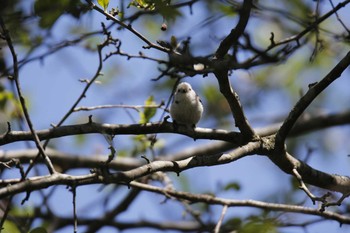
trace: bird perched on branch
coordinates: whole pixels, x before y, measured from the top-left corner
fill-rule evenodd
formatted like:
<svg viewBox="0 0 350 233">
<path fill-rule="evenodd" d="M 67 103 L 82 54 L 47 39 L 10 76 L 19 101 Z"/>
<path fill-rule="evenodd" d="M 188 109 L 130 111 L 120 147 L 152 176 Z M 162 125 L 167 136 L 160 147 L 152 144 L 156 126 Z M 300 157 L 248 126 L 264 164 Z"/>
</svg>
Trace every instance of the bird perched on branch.
<svg viewBox="0 0 350 233">
<path fill-rule="evenodd" d="M 178 85 L 174 94 L 173 102 L 170 108 L 170 114 L 175 124 L 179 124 L 188 125 L 194 128 L 200 119 L 202 115 L 203 111 L 203 106 L 201 101 L 199 97 L 196 93 L 192 88 L 190 84 L 186 82 L 183 82 Z"/>
</svg>

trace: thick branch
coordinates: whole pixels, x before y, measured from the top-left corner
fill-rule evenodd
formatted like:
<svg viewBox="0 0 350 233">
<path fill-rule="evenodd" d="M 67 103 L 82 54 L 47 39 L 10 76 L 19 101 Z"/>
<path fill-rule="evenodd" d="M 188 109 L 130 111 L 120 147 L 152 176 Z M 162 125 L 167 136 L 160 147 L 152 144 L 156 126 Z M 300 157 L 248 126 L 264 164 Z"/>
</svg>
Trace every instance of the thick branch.
<svg viewBox="0 0 350 233">
<path fill-rule="evenodd" d="M 63 174 L 53 174 L 49 176 L 33 177 L 22 181 L 19 179 L 13 179 L 9 181 L 5 180 L 0 180 L 0 185 L 6 184 L 6 187 L 0 188 L 0 199 L 7 196 L 24 192 L 42 189 L 55 185 L 74 185 L 77 187 L 83 185 L 102 183 L 108 184 L 111 183 L 116 183 L 127 184 L 134 180 L 159 171 L 172 171 L 179 174 L 180 172 L 194 167 L 210 166 L 229 163 L 246 156 L 256 154 L 260 149 L 260 142 L 253 142 L 234 150 L 229 153 L 209 156 L 201 155 L 203 156 L 195 156 L 179 161 L 155 161 L 137 168 L 128 171 L 111 174 L 101 174 L 97 173 L 79 176 L 74 176 Z"/>
<path fill-rule="evenodd" d="M 81 176 L 57 175 L 30 178 L 22 182 L 18 179 L 6 180 L 1 181 L 2 185 L 8 185 L 0 190 L 0 198 L 10 195 L 33 190 L 42 189 L 54 185 L 63 184 L 70 185 L 74 184 L 75 186 L 98 183 L 128 183 L 132 181 L 159 171 L 170 171 L 178 173 L 191 168 L 205 166 L 212 166 L 230 163 L 249 155 L 259 154 L 264 155 L 269 154 L 269 158 L 282 170 L 288 174 L 292 174 L 293 169 L 297 169 L 304 182 L 323 188 L 343 193 L 350 193 L 350 178 L 345 176 L 336 175 L 332 175 L 319 171 L 296 159 L 288 154 L 276 156 L 273 152 L 273 135 L 256 142 L 251 142 L 228 153 L 213 155 L 197 155 L 183 160 L 175 161 L 155 161 L 139 167 L 123 172 L 119 172 L 112 174 L 101 174 Z"/>
<path fill-rule="evenodd" d="M 162 123 L 153 123 L 143 124 L 123 125 L 107 124 L 89 123 L 77 125 L 70 125 L 52 128 L 53 129 L 38 130 L 37 133 L 40 140 L 43 140 L 74 135 L 100 133 L 116 135 L 130 134 L 131 135 L 161 133 L 176 133 L 189 136 L 198 139 L 206 139 L 219 140 L 231 142 L 231 148 L 240 145 L 242 142 L 242 136 L 240 133 L 217 129 L 196 128 L 194 131 L 180 126 L 176 131 L 171 123 L 164 122 Z M 289 134 L 288 137 L 296 136 L 317 130 L 319 130 L 334 126 L 344 125 L 350 123 L 350 111 L 341 113 L 316 116 L 303 119 L 299 119 Z M 28 131 L 10 131 L 0 136 L 0 145 L 3 145 L 19 141 L 24 141 L 33 140 L 31 133 Z M 257 128 L 255 131 L 261 137 L 275 134 L 280 127 L 282 123 L 276 123 L 269 126 L 261 128 Z M 230 146 L 226 145 L 227 149 Z"/>
<path fill-rule="evenodd" d="M 124 125 L 101 124 L 92 122 L 78 125 L 72 125 L 57 127 L 50 129 L 42 130 L 38 130 L 37 134 L 40 140 L 44 140 L 54 138 L 73 135 L 96 133 L 114 135 L 134 135 L 160 133 L 177 133 L 198 139 L 208 139 L 228 141 L 234 143 L 241 144 L 241 134 L 237 132 L 230 132 L 225 130 L 197 128 L 194 130 L 181 126 L 175 129 L 173 124 L 168 122 L 140 124 Z M 0 145 L 2 145 L 18 141 L 34 140 L 30 132 L 24 131 L 10 131 L 0 136 Z"/>
<path fill-rule="evenodd" d="M 346 194 L 350 192 L 350 177 L 326 173 L 318 170 L 311 167 L 307 164 L 295 158 L 288 153 L 273 153 L 269 155 L 270 159 L 283 171 L 294 176 L 293 169 L 297 170 L 301 177 L 303 182 L 325 189 L 334 191 L 339 192 L 343 194 Z"/>
</svg>

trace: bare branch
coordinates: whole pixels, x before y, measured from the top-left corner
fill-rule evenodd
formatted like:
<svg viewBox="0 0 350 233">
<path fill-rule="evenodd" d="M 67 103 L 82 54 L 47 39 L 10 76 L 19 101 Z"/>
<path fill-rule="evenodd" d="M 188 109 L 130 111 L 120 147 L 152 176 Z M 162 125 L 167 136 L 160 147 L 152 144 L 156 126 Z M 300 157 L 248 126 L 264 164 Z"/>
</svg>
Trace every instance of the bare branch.
<svg viewBox="0 0 350 233">
<path fill-rule="evenodd" d="M 78 231 L 78 223 L 76 205 L 76 188 L 73 184 L 73 186 L 71 186 L 71 191 L 73 195 L 72 194 L 73 198 L 72 198 L 73 200 L 72 202 L 73 206 L 73 211 L 74 227 L 74 233 L 77 233 Z"/>
<path fill-rule="evenodd" d="M 4 23 L 2 17 L 0 17 L 0 24 L 4 35 L 11 53 L 13 61 L 13 80 L 14 80 L 17 92 L 21 105 L 24 116 L 31 133 L 33 136 L 35 144 L 39 151 L 39 155 L 42 155 L 45 160 L 46 165 L 48 169 L 51 174 L 56 173 L 56 172 L 49 158 L 45 153 L 44 147 L 41 144 L 37 134 L 35 130 L 31 120 L 29 114 L 25 101 L 25 99 L 22 94 L 21 87 L 19 80 L 19 72 L 17 56 L 10 36 L 5 24 Z"/>
<path fill-rule="evenodd" d="M 307 164 L 295 158 L 287 152 L 283 153 L 277 153 L 273 151 L 268 156 L 280 169 L 288 174 L 295 175 L 292 170 L 295 169 L 302 178 L 302 181 L 315 186 L 334 191 L 339 192 L 343 194 L 346 194 L 350 192 L 350 177 L 332 174 L 333 175 L 318 170 L 311 167 Z M 273 144 L 273 141 L 269 142 Z"/>
<path fill-rule="evenodd" d="M 9 213 L 11 208 L 11 204 L 13 197 L 13 195 L 10 195 L 8 199 L 7 199 L 2 203 L 6 204 L 6 207 L 4 211 L 3 209 L 3 211 L 0 222 L 0 228 L 2 231 L 5 222 Z"/>
<path fill-rule="evenodd" d="M 0 186 L 6 183 L 7 187 L 0 188 L 0 198 L 11 195 L 27 191 L 42 189 L 54 185 L 66 185 L 70 186 L 74 185 L 77 187 L 83 185 L 101 183 L 109 184 L 107 183 L 127 184 L 134 180 L 159 171 L 172 171 L 178 174 L 182 171 L 195 167 L 208 166 L 230 163 L 246 156 L 255 154 L 260 148 L 260 142 L 252 142 L 238 148 L 230 152 L 225 154 L 208 156 L 204 155 L 191 157 L 190 158 L 178 161 L 155 161 L 137 168 L 123 172 L 119 172 L 111 174 L 100 173 L 97 169 L 93 174 L 77 176 L 56 173 L 49 176 L 32 177 L 22 181 L 19 179 L 12 179 L 10 184 L 7 180 L 0 180 Z"/>
<path fill-rule="evenodd" d="M 242 140 L 241 134 L 237 132 L 230 132 L 225 130 L 215 129 L 197 128 L 193 130 L 180 125 L 175 131 L 173 124 L 168 122 L 154 123 L 124 125 L 102 124 L 93 122 L 89 122 L 85 124 L 62 126 L 44 130 L 38 130 L 37 133 L 40 140 L 44 140 L 66 136 L 73 135 L 96 133 L 114 135 L 134 135 L 143 134 L 166 133 L 176 133 L 199 139 L 208 139 L 229 141 L 233 143 L 241 144 Z M 33 138 L 30 132 L 16 131 L 10 131 L 12 132 L 0 136 L 0 146 L 11 142 L 33 140 Z"/>
<path fill-rule="evenodd" d="M 172 171 L 178 174 L 183 171 L 195 167 L 208 166 L 212 166 L 229 163 L 233 162 L 246 156 L 257 154 L 271 154 L 269 157 L 275 164 L 288 174 L 292 174 L 292 169 L 296 168 L 304 181 L 315 186 L 343 193 L 350 193 L 350 177 L 336 175 L 332 175 L 319 171 L 296 159 L 287 153 L 285 156 L 273 156 L 270 151 L 273 150 L 273 137 L 268 137 L 256 142 L 250 142 L 227 153 L 215 155 L 197 155 L 183 160 L 175 161 L 156 161 L 148 163 L 140 167 L 123 172 L 119 172 L 112 174 L 99 174 L 99 173 L 83 176 L 71 176 L 62 174 L 60 175 L 55 174 L 51 176 L 33 177 L 22 182 L 13 178 L 10 183 L 4 179 L 0 184 L 11 184 L 11 185 L 0 189 L 0 198 L 6 196 L 30 190 L 35 190 L 44 188 L 53 185 L 61 184 L 70 185 L 82 185 L 98 183 L 116 183 L 127 184 L 134 180 L 159 171 Z"/>
<path fill-rule="evenodd" d="M 227 205 L 224 205 L 222 211 L 220 218 L 216 226 L 215 225 L 214 233 L 218 233 L 220 232 L 220 228 L 222 224 L 224 217 L 227 211 L 228 207 Z"/>
<path fill-rule="evenodd" d="M 300 116 L 316 97 L 334 81 L 341 76 L 343 72 L 350 64 L 350 52 L 348 52 L 346 56 L 323 78 L 320 82 L 310 87 L 308 91 L 295 105 L 281 127 L 278 131 L 276 137 L 276 149 L 280 151 L 284 148 L 285 139 Z"/>
<path fill-rule="evenodd" d="M 123 104 L 117 105 L 103 105 L 88 107 L 83 107 L 85 106 L 75 108 L 74 111 L 74 112 L 83 111 L 89 111 L 101 109 L 120 108 L 127 108 L 136 110 L 138 113 L 140 109 L 145 108 L 157 108 L 165 110 L 166 112 L 170 112 L 165 108 L 163 107 L 164 105 L 163 101 L 162 103 L 155 105 L 121 105 Z"/>
<path fill-rule="evenodd" d="M 337 11 L 335 11 L 335 13 L 336 17 L 339 22 L 347 32 L 349 36 L 350 34 L 350 30 L 341 19 Z M 334 4 L 332 0 L 329 0 L 330 3 L 333 9 L 334 11 L 335 9 L 335 8 Z"/>
<path fill-rule="evenodd" d="M 235 28 L 231 30 L 230 34 L 222 41 L 220 45 L 215 54 L 216 59 L 221 59 L 226 55 L 228 51 L 231 47 L 232 46 L 237 44 L 240 37 L 243 34 L 247 24 L 250 16 L 250 12 L 253 5 L 253 1 L 251 0 L 244 0 L 241 10 L 240 14 L 240 18 Z"/>
<path fill-rule="evenodd" d="M 184 199 L 193 203 L 203 202 L 203 203 L 215 205 L 219 205 L 231 207 L 238 207 L 236 206 L 245 207 L 250 207 L 273 211 L 279 211 L 312 215 L 316 216 L 320 216 L 327 219 L 331 219 L 339 222 L 349 224 L 350 222 L 350 217 L 340 214 L 333 212 L 327 211 L 321 212 L 317 209 L 302 206 L 294 205 L 278 204 L 266 202 L 257 201 L 253 200 L 235 200 L 220 198 L 211 195 L 205 194 L 195 194 L 186 192 L 170 190 L 166 190 L 162 188 L 140 183 L 135 181 L 130 182 L 130 186 L 157 193 L 163 195 L 169 195 L 175 198 L 180 199 Z"/>
<path fill-rule="evenodd" d="M 49 148 L 46 148 L 46 152 L 52 161 L 54 165 L 60 168 L 60 170 L 65 171 L 72 169 L 81 168 L 94 168 L 99 167 L 104 164 L 109 155 L 81 155 L 70 153 L 66 153 Z M 19 160 L 23 164 L 30 163 L 36 157 L 37 153 L 37 149 L 25 149 L 27 150 L 1 151 L 0 149 L 0 161 L 8 161 Z M 145 164 L 143 160 L 127 157 L 119 157 L 113 160 L 108 164 L 108 168 L 120 171 L 124 171 L 139 167 Z M 42 160 L 38 160 L 37 163 L 42 163 Z"/>
<path fill-rule="evenodd" d="M 103 23 L 102 25 L 103 31 L 107 37 L 103 43 L 98 45 L 97 47 L 99 60 L 97 69 L 94 76 L 93 77 L 90 81 L 86 82 L 87 83 L 85 87 L 80 95 L 68 111 L 62 118 L 56 126 L 61 126 L 66 120 L 74 111 L 76 107 L 86 95 L 87 91 L 99 76 L 103 66 L 102 53 L 102 49 L 106 46 L 108 45 L 110 39 L 110 35 L 104 25 Z M 33 163 L 31 163 L 26 172 L 26 176 L 28 174 L 34 165 L 38 157 L 37 155 L 36 159 L 34 159 Z M 48 144 L 51 138 L 47 138 L 43 146 L 45 148 Z"/>
<path fill-rule="evenodd" d="M 329 195 L 329 193 L 328 193 L 321 197 L 317 197 L 313 194 L 312 194 L 303 181 L 303 180 L 301 176 L 297 170 L 295 167 L 292 171 L 293 171 L 293 173 L 297 179 L 300 185 L 300 187 L 299 188 L 303 190 L 309 197 L 315 205 L 316 201 L 320 201 L 324 203 L 326 202 L 326 199 Z"/>
<path fill-rule="evenodd" d="M 219 71 L 219 70 L 214 72 L 219 84 L 221 94 L 222 93 L 223 94 L 227 101 L 230 107 L 233 116 L 235 121 L 236 127 L 238 127 L 242 133 L 244 138 L 246 139 L 250 139 L 256 137 L 254 130 L 251 127 L 244 113 L 243 108 L 239 100 L 238 94 L 234 92 L 231 86 L 226 68 L 223 68 L 225 69 Z"/>
</svg>

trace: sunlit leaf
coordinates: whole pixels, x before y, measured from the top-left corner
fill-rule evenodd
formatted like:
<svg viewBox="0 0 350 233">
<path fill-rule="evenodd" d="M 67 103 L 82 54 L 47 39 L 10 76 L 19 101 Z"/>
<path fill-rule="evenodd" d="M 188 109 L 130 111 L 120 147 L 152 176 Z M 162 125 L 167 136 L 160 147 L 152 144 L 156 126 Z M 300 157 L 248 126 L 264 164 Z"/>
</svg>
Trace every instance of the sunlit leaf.
<svg viewBox="0 0 350 233">
<path fill-rule="evenodd" d="M 225 5 L 221 4 L 219 5 L 219 9 L 223 14 L 224 12 L 225 16 L 235 16 L 237 14 L 238 10 L 234 8 L 234 7 L 230 5 Z"/>
<path fill-rule="evenodd" d="M 143 111 L 140 112 L 140 123 L 143 124 L 149 122 L 152 117 L 156 114 L 157 109 L 155 108 L 149 107 L 145 107 Z M 154 102 L 154 98 L 151 94 L 145 102 L 145 106 L 149 106 L 157 104 Z"/>
<path fill-rule="evenodd" d="M 13 97 L 12 93 L 8 92 L 4 90 L 1 91 L 0 89 L 0 110 L 3 110 L 6 104 L 9 100 L 9 99 L 13 98 Z"/>
<path fill-rule="evenodd" d="M 109 4 L 109 0 L 97 0 L 98 4 L 102 7 L 103 7 L 104 10 L 106 10 Z"/>
<path fill-rule="evenodd" d="M 134 0 L 130 2 L 129 6 L 133 6 L 142 9 L 150 11 L 156 11 L 165 18 L 165 19 L 174 21 L 178 16 L 182 16 L 178 9 L 173 7 L 170 5 L 168 0 Z"/>
<path fill-rule="evenodd" d="M 152 1 L 142 0 L 134 0 L 130 2 L 129 6 L 133 6 L 137 7 L 141 9 L 154 10 L 154 3 L 153 5 Z"/>
<path fill-rule="evenodd" d="M 10 221 L 7 221 L 7 219 L 4 223 L 3 228 L 1 232 L 4 233 L 18 233 L 22 232 L 18 229 L 17 225 Z"/>
</svg>

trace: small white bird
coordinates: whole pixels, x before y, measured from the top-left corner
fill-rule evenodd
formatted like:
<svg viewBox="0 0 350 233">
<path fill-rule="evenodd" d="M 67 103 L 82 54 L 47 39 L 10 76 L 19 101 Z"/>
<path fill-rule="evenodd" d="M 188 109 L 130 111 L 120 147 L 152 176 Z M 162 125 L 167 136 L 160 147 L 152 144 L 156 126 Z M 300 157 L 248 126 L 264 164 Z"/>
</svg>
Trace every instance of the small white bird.
<svg viewBox="0 0 350 233">
<path fill-rule="evenodd" d="M 201 101 L 199 97 L 196 93 L 192 88 L 190 84 L 186 82 L 182 82 L 177 86 L 172 104 L 170 108 L 170 114 L 174 122 L 180 124 L 189 125 L 193 128 L 197 124 L 201 117 L 203 112 L 203 106 Z"/>
</svg>

